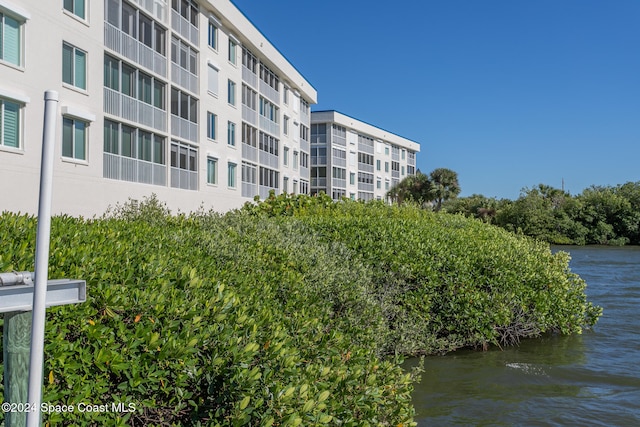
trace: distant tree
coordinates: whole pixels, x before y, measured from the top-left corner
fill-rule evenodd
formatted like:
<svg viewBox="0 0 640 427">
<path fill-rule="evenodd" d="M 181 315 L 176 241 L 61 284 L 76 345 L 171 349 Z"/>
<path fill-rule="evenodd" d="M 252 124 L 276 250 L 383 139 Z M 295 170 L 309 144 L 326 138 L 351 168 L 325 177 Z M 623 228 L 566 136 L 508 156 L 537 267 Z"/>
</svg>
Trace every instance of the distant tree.
<svg viewBox="0 0 640 427">
<path fill-rule="evenodd" d="M 437 168 L 430 173 L 431 189 L 431 197 L 436 203 L 436 210 L 440 210 L 442 206 L 443 201 L 457 197 L 461 190 L 458 180 L 457 172 L 446 168 Z"/>
<path fill-rule="evenodd" d="M 428 203 L 431 199 L 431 185 L 428 176 L 418 172 L 414 175 L 409 175 L 390 189 L 387 193 L 387 197 L 396 203 L 401 204 L 405 202 L 412 201 L 421 204 Z"/>
</svg>

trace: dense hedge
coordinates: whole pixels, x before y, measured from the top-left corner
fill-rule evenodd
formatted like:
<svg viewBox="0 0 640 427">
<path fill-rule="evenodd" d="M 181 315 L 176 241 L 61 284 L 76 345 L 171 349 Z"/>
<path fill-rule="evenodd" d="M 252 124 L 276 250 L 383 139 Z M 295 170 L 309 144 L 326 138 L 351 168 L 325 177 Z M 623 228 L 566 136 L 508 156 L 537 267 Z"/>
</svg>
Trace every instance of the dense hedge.
<svg viewBox="0 0 640 427">
<path fill-rule="evenodd" d="M 47 316 L 44 401 L 59 404 L 134 402 L 138 411 L 131 413 L 50 414 L 44 418 L 55 424 L 148 425 L 411 425 L 412 376 L 402 371 L 396 354 L 420 354 L 471 346 L 506 343 L 547 331 L 576 332 L 594 323 L 598 312 L 585 301 L 583 282 L 567 270 L 567 255 L 551 255 L 547 247 L 462 217 L 432 214 L 412 208 L 392 208 L 379 204 L 333 203 L 326 198 L 282 196 L 224 215 L 207 212 L 172 216 L 154 199 L 139 207 L 125 205 L 101 219 L 85 220 L 62 216 L 53 219 L 49 276 L 87 279 L 88 300 L 85 304 L 51 308 Z M 6 213 L 0 216 L 0 271 L 32 270 L 35 218 Z"/>
</svg>

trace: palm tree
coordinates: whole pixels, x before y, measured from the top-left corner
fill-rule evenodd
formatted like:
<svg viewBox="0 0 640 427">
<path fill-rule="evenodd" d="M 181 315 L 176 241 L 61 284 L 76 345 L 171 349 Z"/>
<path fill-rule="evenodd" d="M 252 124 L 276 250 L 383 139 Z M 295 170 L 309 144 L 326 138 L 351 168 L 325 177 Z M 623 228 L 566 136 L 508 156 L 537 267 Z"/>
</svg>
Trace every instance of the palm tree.
<svg viewBox="0 0 640 427">
<path fill-rule="evenodd" d="M 430 173 L 431 191 L 431 199 L 436 201 L 436 210 L 440 210 L 442 206 L 442 202 L 449 199 L 454 198 L 460 193 L 461 189 L 458 181 L 458 177 L 455 171 L 445 168 L 437 168 Z"/>
<path fill-rule="evenodd" d="M 394 202 L 401 204 L 406 201 L 413 201 L 422 204 L 431 201 L 430 192 L 431 184 L 428 177 L 421 173 L 417 173 L 414 175 L 409 175 L 390 189 L 387 193 L 387 197 L 391 199 Z"/>
</svg>

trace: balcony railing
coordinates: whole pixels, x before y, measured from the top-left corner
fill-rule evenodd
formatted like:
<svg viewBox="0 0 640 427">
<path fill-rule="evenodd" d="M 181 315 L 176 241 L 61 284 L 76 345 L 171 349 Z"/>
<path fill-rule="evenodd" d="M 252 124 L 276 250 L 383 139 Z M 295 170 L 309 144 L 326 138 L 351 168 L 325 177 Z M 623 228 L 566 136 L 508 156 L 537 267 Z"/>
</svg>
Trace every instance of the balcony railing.
<svg viewBox="0 0 640 427">
<path fill-rule="evenodd" d="M 358 170 L 360 171 L 373 173 L 374 171 L 374 166 L 369 164 L 358 162 Z"/>
<path fill-rule="evenodd" d="M 269 186 L 260 185 L 259 187 L 259 191 L 260 199 L 265 199 L 269 197 L 269 195 L 270 191 L 274 190 L 276 195 L 280 192 L 277 188 L 267 187 Z"/>
<path fill-rule="evenodd" d="M 327 157 L 325 156 L 313 156 L 312 155 L 311 160 L 312 165 L 326 165 L 327 163 Z M 334 159 L 334 163 L 335 165 L 335 161 Z"/>
<path fill-rule="evenodd" d="M 374 185 L 373 183 L 369 184 L 370 183 L 365 183 L 359 182 L 358 185 L 358 190 L 362 191 L 366 191 L 373 192 L 374 190 Z"/>
<path fill-rule="evenodd" d="M 273 169 L 279 169 L 279 165 L 278 156 L 272 154 L 264 151 L 263 150 L 259 150 L 259 161 L 261 165 L 266 166 Z"/>
<path fill-rule="evenodd" d="M 400 172 L 395 170 L 392 170 L 392 177 L 395 178 L 399 178 L 400 176 Z"/>
<path fill-rule="evenodd" d="M 172 62 L 171 65 L 171 70 L 172 74 L 171 78 L 172 82 L 176 83 L 183 88 L 188 90 L 193 93 L 198 94 L 198 76 L 185 69 L 184 69 L 177 64 Z"/>
<path fill-rule="evenodd" d="M 277 105 L 281 104 L 280 103 L 280 95 L 278 91 L 262 80 L 259 80 L 259 88 L 260 92 L 272 102 Z"/>
<path fill-rule="evenodd" d="M 312 177 L 310 181 L 311 181 L 311 187 L 316 188 L 320 187 L 322 188 L 326 188 L 327 184 L 327 178 L 325 177 Z"/>
<path fill-rule="evenodd" d="M 333 187 L 346 188 L 346 179 L 344 179 L 332 178 L 332 185 Z"/>
<path fill-rule="evenodd" d="M 167 5 L 165 0 L 131 0 L 133 3 L 138 4 L 142 8 L 152 15 L 156 20 L 161 22 L 165 22 Z"/>
<path fill-rule="evenodd" d="M 242 118 L 244 121 L 257 127 L 258 125 L 258 115 L 257 111 L 254 110 L 244 104 L 242 104 Z"/>
<path fill-rule="evenodd" d="M 167 77 L 167 58 L 122 31 L 109 23 L 105 21 L 105 32 L 104 36 L 106 48 L 113 50 L 140 65 L 164 77 Z"/>
<path fill-rule="evenodd" d="M 257 148 L 245 143 L 242 143 L 242 156 L 243 160 L 247 160 L 253 162 L 257 162 L 258 160 L 258 150 Z"/>
<path fill-rule="evenodd" d="M 252 198 L 256 196 L 258 193 L 258 188 L 257 184 L 253 183 L 243 182 L 241 184 L 241 195 L 244 197 L 248 197 Z"/>
<path fill-rule="evenodd" d="M 259 117 L 259 125 L 260 129 L 275 136 L 279 137 L 280 135 L 280 125 L 261 115 Z"/>
<path fill-rule="evenodd" d="M 191 190 L 198 190 L 198 176 L 197 171 L 191 171 L 179 168 L 171 167 L 171 187 L 184 189 Z"/>
<path fill-rule="evenodd" d="M 167 113 L 163 110 L 128 96 L 109 88 L 104 87 L 104 112 L 165 132 L 167 129 Z"/>
<path fill-rule="evenodd" d="M 371 145 L 364 144 L 360 143 L 358 143 L 358 150 L 361 152 L 369 154 L 374 154 L 374 147 Z"/>
<path fill-rule="evenodd" d="M 199 35 L 198 28 L 191 24 L 188 20 L 184 18 L 176 11 L 172 9 L 172 18 L 171 23 L 173 30 L 189 41 L 195 46 L 199 46 Z"/>
<path fill-rule="evenodd" d="M 117 155 L 109 153 L 103 153 L 103 174 L 104 178 L 157 185 L 166 186 L 166 165 L 163 165 L 137 159 Z"/>
<path fill-rule="evenodd" d="M 171 118 L 171 134 L 178 137 L 188 140 L 192 142 L 198 142 L 198 124 L 174 115 L 172 113 Z"/>
<path fill-rule="evenodd" d="M 257 88 L 258 76 L 253 72 L 249 69 L 243 65 L 242 70 L 242 77 L 243 81 L 254 88 Z"/>
<path fill-rule="evenodd" d="M 302 139 L 299 140 L 300 144 L 300 148 L 302 152 L 309 153 L 310 151 L 310 144 L 309 142 Z"/>
<path fill-rule="evenodd" d="M 300 177 L 300 178 L 307 179 L 310 177 L 310 169 L 307 167 L 301 166 L 299 171 Z"/>
<path fill-rule="evenodd" d="M 332 157 L 332 165 L 338 167 L 346 167 L 347 162 L 346 159 L 336 157 Z"/>
</svg>

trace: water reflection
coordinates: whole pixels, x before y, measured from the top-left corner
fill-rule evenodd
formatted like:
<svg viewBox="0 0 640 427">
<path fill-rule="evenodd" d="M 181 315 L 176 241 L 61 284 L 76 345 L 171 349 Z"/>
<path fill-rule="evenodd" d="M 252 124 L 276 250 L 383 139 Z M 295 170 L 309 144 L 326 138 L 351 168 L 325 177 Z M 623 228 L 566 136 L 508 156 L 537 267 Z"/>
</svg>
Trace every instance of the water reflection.
<svg viewBox="0 0 640 427">
<path fill-rule="evenodd" d="M 460 351 L 449 355 L 428 357 L 424 362 L 425 371 L 414 395 L 418 426 L 472 425 L 477 426 L 525 425 L 556 426 L 576 425 L 605 426 L 623 426 L 640 425 L 640 339 L 640 320 L 636 314 L 640 298 L 640 248 L 568 247 L 572 256 L 571 269 L 587 280 L 589 300 L 604 307 L 604 315 L 595 330 L 572 336 L 547 336 L 539 339 L 522 341 L 519 347 L 484 352 Z M 406 367 L 414 365 L 417 361 L 409 360 Z"/>
</svg>

